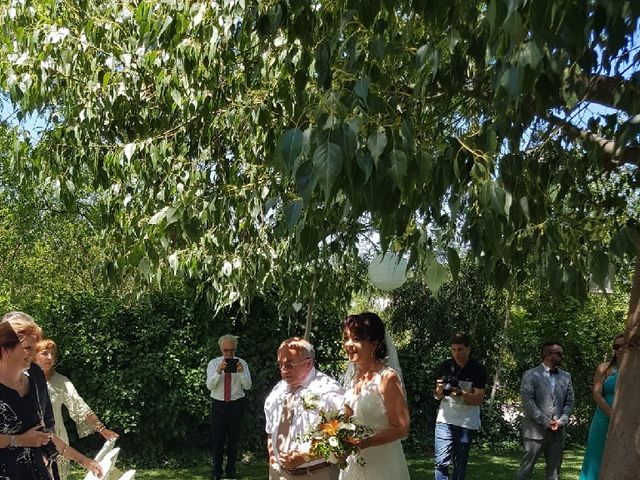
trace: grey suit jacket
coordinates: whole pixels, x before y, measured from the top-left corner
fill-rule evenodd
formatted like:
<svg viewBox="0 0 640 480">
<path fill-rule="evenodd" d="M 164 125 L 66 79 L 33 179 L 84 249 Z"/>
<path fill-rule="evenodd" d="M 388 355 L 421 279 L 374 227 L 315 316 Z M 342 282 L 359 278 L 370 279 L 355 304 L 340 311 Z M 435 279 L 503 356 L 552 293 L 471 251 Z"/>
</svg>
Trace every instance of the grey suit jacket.
<svg viewBox="0 0 640 480">
<path fill-rule="evenodd" d="M 552 419 L 558 420 L 564 426 L 568 424 L 570 414 L 574 405 L 574 393 L 570 374 L 564 370 L 559 369 L 555 381 L 555 389 L 552 391 L 549 379 L 545 374 L 543 364 L 524 372 L 521 383 L 520 392 L 524 413 L 522 423 L 523 437 L 540 440 L 544 438 Z"/>
</svg>

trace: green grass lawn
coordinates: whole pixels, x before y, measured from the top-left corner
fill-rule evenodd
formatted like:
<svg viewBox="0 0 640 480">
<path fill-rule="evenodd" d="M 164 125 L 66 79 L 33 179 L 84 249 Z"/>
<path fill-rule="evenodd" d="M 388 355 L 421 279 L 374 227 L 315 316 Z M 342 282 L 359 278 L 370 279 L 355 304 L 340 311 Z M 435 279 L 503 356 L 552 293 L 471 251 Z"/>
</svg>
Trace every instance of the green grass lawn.
<svg viewBox="0 0 640 480">
<path fill-rule="evenodd" d="M 485 449 L 474 449 L 471 454 L 467 480 L 514 480 L 520 456 L 520 451 L 492 451 Z M 207 462 L 203 461 L 204 465 L 184 468 L 138 469 L 135 480 L 209 480 L 210 471 Z M 427 458 L 416 455 L 409 455 L 408 460 L 412 480 L 433 479 L 433 458 Z M 563 465 L 562 480 L 577 480 L 579 476 L 584 450 L 570 450 L 565 453 Z M 238 472 L 241 480 L 251 480 L 258 479 L 263 480 L 267 478 L 267 469 L 265 463 L 240 463 Z M 543 459 L 540 459 L 531 480 L 543 480 L 543 474 L 544 466 Z M 71 476 L 71 480 L 82 480 L 85 473 L 77 469 Z M 124 472 L 123 465 L 119 465 Z"/>
</svg>

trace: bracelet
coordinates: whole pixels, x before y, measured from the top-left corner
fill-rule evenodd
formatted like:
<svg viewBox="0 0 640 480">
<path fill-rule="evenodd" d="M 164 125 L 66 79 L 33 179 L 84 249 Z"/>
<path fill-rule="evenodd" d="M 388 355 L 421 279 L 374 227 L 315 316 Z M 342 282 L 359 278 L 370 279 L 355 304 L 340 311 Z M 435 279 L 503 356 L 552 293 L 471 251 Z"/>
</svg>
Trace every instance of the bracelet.
<svg viewBox="0 0 640 480">
<path fill-rule="evenodd" d="M 14 449 L 17 448 L 17 440 L 16 435 L 10 435 L 10 440 L 9 447 L 10 449 Z"/>
<path fill-rule="evenodd" d="M 96 430 L 97 433 L 100 433 L 107 427 L 103 424 L 98 428 Z"/>
<path fill-rule="evenodd" d="M 66 450 L 67 452 L 68 446 L 69 445 L 65 445 L 63 449 L 60 453 L 60 455 L 62 455 L 64 457 Z"/>
</svg>

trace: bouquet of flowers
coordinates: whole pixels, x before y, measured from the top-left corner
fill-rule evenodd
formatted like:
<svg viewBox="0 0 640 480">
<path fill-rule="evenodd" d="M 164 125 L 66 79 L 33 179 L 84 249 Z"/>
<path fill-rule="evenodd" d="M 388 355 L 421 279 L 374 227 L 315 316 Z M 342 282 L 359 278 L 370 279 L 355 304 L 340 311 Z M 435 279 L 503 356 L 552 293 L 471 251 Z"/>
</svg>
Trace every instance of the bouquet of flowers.
<svg viewBox="0 0 640 480">
<path fill-rule="evenodd" d="M 347 457 L 354 454 L 358 463 L 363 466 L 366 461 L 359 455 L 360 445 L 360 440 L 373 434 L 373 430 L 367 426 L 354 423 L 350 421 L 353 412 L 347 406 L 344 413 L 319 411 L 320 418 L 310 431 L 305 434 L 303 440 L 311 442 L 310 454 L 316 457 L 321 457 L 330 462 L 338 465 L 343 470 L 347 465 Z"/>
</svg>

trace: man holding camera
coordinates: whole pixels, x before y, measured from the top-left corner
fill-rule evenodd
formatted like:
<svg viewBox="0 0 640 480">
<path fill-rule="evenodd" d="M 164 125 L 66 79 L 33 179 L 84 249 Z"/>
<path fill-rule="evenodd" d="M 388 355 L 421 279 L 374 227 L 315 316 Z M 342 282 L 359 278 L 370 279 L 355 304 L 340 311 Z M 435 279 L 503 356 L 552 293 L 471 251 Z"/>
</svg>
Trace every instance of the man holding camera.
<svg viewBox="0 0 640 480">
<path fill-rule="evenodd" d="M 470 357 L 471 343 L 469 336 L 460 334 L 452 336 L 450 347 L 452 358 L 443 362 L 438 371 L 434 397 L 440 401 L 435 430 L 435 480 L 465 480 L 469 452 L 474 432 L 480 428 L 480 406 L 484 398 L 487 374 L 484 366 Z M 453 475 L 449 477 L 449 466 L 453 462 Z"/>
<path fill-rule="evenodd" d="M 226 478 L 231 479 L 236 477 L 237 448 L 241 423 L 244 407 L 244 391 L 251 388 L 252 383 L 247 363 L 242 359 L 235 356 L 237 345 L 237 337 L 230 335 L 222 335 L 218 342 L 222 355 L 210 361 L 207 367 L 206 387 L 211 391 L 212 405 L 211 411 L 212 425 L 212 480 L 222 479 L 223 467 L 223 452 L 226 439 L 227 449 Z"/>
</svg>

